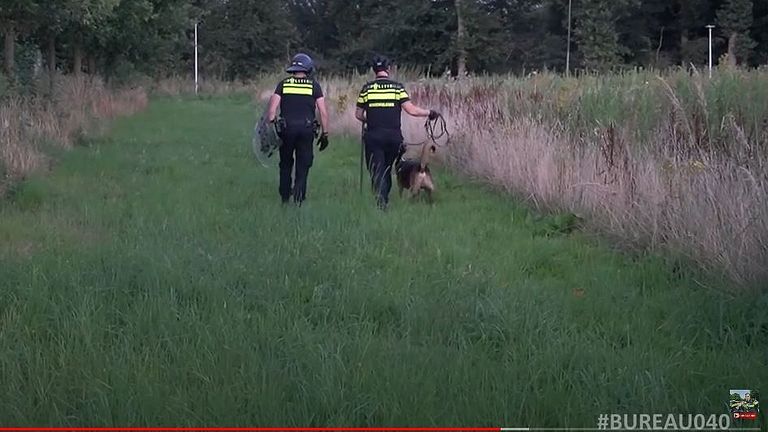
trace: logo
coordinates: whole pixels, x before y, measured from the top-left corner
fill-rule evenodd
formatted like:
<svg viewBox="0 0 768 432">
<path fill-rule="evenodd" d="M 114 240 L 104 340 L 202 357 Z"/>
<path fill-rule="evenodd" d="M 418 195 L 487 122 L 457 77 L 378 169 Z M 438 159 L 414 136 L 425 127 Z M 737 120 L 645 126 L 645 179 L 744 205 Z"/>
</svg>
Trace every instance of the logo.
<svg viewBox="0 0 768 432">
<path fill-rule="evenodd" d="M 759 413 L 759 393 L 754 390 L 730 390 L 729 403 L 730 412 L 733 418 L 739 420 L 756 420 Z"/>
</svg>

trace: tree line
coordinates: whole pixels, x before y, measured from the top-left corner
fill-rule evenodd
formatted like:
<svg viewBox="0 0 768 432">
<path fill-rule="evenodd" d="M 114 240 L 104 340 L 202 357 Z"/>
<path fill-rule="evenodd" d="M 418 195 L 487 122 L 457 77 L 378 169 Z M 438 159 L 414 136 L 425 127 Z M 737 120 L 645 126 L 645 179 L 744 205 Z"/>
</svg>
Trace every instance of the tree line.
<svg viewBox="0 0 768 432">
<path fill-rule="evenodd" d="M 608 70 L 637 67 L 661 68 L 707 64 L 708 54 L 708 25 L 713 25 L 715 60 L 748 66 L 768 64 L 768 0 L 0 0 L 0 36 L 3 40 L 2 61 L 5 78 L 20 79 L 32 72 L 98 73 L 108 77 L 129 77 L 136 74 L 154 77 L 189 73 L 192 67 L 194 26 L 197 22 L 201 70 L 205 76 L 227 79 L 246 78 L 286 63 L 291 54 L 301 50 L 314 56 L 323 72 L 346 72 L 363 69 L 373 52 L 389 55 L 399 64 L 423 68 L 434 74 L 493 73 L 524 73 L 534 70 Z"/>
</svg>

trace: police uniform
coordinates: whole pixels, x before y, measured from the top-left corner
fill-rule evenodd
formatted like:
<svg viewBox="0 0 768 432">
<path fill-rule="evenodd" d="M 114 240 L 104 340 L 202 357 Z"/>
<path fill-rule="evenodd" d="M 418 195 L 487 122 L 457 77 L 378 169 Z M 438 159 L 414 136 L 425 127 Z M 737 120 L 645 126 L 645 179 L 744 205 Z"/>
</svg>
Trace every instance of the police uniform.
<svg viewBox="0 0 768 432">
<path fill-rule="evenodd" d="M 283 201 L 287 201 L 293 192 L 294 201 L 302 203 L 306 197 L 307 181 L 309 169 L 312 165 L 314 156 L 313 151 L 316 100 L 324 96 L 321 87 L 313 78 L 288 77 L 280 82 L 275 89 L 275 93 L 280 96 L 280 110 L 281 114 L 280 137 L 283 143 L 279 149 L 280 159 L 280 179 L 279 192 Z M 295 161 L 295 181 L 292 191 L 291 184 Z"/>
<path fill-rule="evenodd" d="M 759 402 L 755 399 L 751 397 L 750 401 L 746 401 L 746 399 L 743 403 L 743 408 L 748 412 L 754 412 L 758 411 L 758 406 Z"/>
<path fill-rule="evenodd" d="M 410 100 L 409 96 L 403 84 L 387 78 L 377 78 L 376 80 L 366 83 L 360 91 L 357 102 L 357 107 L 366 111 L 366 129 L 363 137 L 365 145 L 365 157 L 379 205 L 386 207 L 392 184 L 391 169 L 394 162 L 399 155 L 403 140 L 401 129 L 401 118 L 402 104 Z"/>
</svg>

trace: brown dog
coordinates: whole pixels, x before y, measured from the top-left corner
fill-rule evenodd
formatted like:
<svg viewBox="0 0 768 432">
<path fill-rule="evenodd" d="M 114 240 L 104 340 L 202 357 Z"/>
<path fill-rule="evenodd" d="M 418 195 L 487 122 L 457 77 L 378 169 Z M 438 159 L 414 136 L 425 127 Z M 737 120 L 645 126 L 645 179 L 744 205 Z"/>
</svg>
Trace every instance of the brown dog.
<svg viewBox="0 0 768 432">
<path fill-rule="evenodd" d="M 409 190 L 412 198 L 416 198 L 423 189 L 426 192 L 427 200 L 431 203 L 433 199 L 432 195 L 435 190 L 435 184 L 430 170 L 428 164 L 430 155 L 437 150 L 434 144 L 423 143 L 420 158 L 419 160 L 407 160 L 404 156 L 398 159 L 395 166 L 400 196 L 405 189 Z"/>
</svg>

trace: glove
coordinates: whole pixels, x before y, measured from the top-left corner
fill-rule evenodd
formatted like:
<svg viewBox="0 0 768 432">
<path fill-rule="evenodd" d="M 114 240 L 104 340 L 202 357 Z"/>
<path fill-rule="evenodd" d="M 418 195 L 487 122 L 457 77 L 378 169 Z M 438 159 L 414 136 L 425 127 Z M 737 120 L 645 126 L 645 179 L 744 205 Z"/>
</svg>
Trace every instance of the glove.
<svg viewBox="0 0 768 432">
<path fill-rule="evenodd" d="M 319 149 L 321 152 L 326 149 L 329 144 L 328 138 L 328 134 L 327 132 L 323 132 L 320 137 L 318 141 Z"/>
<path fill-rule="evenodd" d="M 434 110 L 430 110 L 428 118 L 429 120 L 433 120 L 437 119 L 440 115 L 440 113 Z"/>
</svg>

